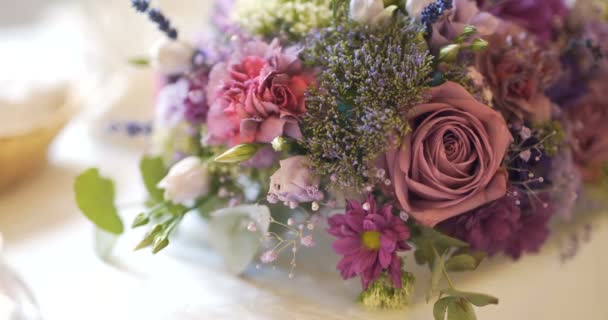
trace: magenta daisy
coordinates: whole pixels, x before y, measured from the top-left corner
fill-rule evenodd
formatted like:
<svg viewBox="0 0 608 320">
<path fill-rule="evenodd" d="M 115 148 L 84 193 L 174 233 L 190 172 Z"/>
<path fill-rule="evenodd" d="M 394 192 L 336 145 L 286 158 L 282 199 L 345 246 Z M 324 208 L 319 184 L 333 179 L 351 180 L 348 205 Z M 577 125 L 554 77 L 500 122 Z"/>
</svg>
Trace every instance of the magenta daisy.
<svg viewBox="0 0 608 320">
<path fill-rule="evenodd" d="M 383 271 L 387 271 L 392 281 L 397 288 L 401 288 L 401 262 L 397 255 L 398 252 L 411 249 L 405 241 L 410 237 L 410 232 L 405 222 L 392 213 L 392 206 L 388 205 L 378 208 L 372 195 L 363 203 L 353 200 L 348 201 L 345 214 L 337 214 L 328 219 L 329 225 L 328 232 L 338 238 L 332 245 L 335 252 L 344 256 L 338 263 L 337 268 L 345 280 L 357 275 L 361 277 L 363 287 L 367 289 L 368 285 L 380 276 Z"/>
</svg>

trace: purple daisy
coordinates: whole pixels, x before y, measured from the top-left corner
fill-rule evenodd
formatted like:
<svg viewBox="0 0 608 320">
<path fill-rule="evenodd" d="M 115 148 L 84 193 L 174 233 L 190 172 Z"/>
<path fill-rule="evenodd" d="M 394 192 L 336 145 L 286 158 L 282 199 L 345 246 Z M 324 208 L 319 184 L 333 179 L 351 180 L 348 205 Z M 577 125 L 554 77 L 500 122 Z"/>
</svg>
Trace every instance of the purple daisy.
<svg viewBox="0 0 608 320">
<path fill-rule="evenodd" d="M 364 204 L 354 200 L 348 201 L 345 214 L 337 214 L 328 219 L 329 225 L 328 232 L 337 238 L 332 245 L 335 252 L 344 256 L 339 262 L 337 268 L 345 280 L 359 275 L 362 281 L 362 285 L 366 290 L 368 285 L 380 276 L 383 271 L 387 271 L 395 287 L 401 288 L 401 262 L 397 255 L 398 252 L 411 249 L 405 241 L 410 238 L 410 232 L 405 222 L 393 214 L 391 205 L 386 205 L 382 207 L 377 207 L 374 197 L 370 195 Z"/>
</svg>

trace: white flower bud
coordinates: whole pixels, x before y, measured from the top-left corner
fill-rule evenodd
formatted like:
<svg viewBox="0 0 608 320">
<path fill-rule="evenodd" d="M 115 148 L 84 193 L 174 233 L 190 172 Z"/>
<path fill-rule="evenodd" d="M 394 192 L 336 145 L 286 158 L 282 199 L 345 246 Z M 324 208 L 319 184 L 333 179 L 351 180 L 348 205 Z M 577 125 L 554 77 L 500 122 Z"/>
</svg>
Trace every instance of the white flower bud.
<svg viewBox="0 0 608 320">
<path fill-rule="evenodd" d="M 206 165 L 197 157 L 192 156 L 184 159 L 175 164 L 170 170 L 166 177 L 159 182 L 158 187 L 164 189 L 164 199 L 176 204 L 190 205 L 198 198 L 207 194 L 210 188 L 210 181 Z"/>
<path fill-rule="evenodd" d="M 152 52 L 152 65 L 162 73 L 170 75 L 184 73 L 191 69 L 193 56 L 194 56 L 195 50 L 189 43 L 177 40 L 172 40 L 164 38 L 156 43 Z"/>
<path fill-rule="evenodd" d="M 394 11 L 397 7 L 393 5 L 385 8 L 383 0 L 350 0 L 349 15 L 350 19 L 354 20 L 358 22 L 372 24 L 382 23 L 388 20 L 392 15 Z"/>
</svg>

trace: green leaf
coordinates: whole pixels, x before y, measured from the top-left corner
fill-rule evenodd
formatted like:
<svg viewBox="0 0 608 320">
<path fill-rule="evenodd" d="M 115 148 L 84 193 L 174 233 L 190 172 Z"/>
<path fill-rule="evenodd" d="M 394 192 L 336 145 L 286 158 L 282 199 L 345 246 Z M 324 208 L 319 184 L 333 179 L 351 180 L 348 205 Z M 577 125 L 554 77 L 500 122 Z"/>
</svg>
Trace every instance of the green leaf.
<svg viewBox="0 0 608 320">
<path fill-rule="evenodd" d="M 456 37 L 453 42 L 459 44 L 463 43 L 465 41 L 471 37 L 477 30 L 476 30 L 475 26 L 470 25 L 466 25 L 464 28 L 462 33 Z"/>
<path fill-rule="evenodd" d="M 467 300 L 476 306 L 481 307 L 486 306 L 490 304 L 498 304 L 499 302 L 498 298 L 486 294 L 467 292 L 460 291 L 453 289 L 449 288 L 441 291 L 443 294 L 456 297 L 463 298 Z"/>
<path fill-rule="evenodd" d="M 146 67 L 150 65 L 150 62 L 148 58 L 144 57 L 133 57 L 128 60 L 128 63 L 134 66 L 139 67 Z"/>
<path fill-rule="evenodd" d="M 432 228 L 420 225 L 418 227 L 420 231 L 420 237 L 427 239 L 435 245 L 439 252 L 444 251 L 440 249 L 453 247 L 457 248 L 461 248 L 468 247 L 468 243 L 462 241 L 458 239 L 450 237 Z"/>
<path fill-rule="evenodd" d="M 472 306 L 467 300 L 463 299 L 457 299 L 448 304 L 448 315 L 447 320 L 477 320 L 476 316 Z"/>
<path fill-rule="evenodd" d="M 214 160 L 215 162 L 224 163 L 237 163 L 242 162 L 248 160 L 254 156 L 265 144 L 253 143 L 246 143 L 244 144 L 240 144 L 233 147 L 218 156 Z"/>
<path fill-rule="evenodd" d="M 152 245 L 154 243 L 155 239 L 163 230 L 163 226 L 160 224 L 156 224 L 145 236 L 138 244 L 135 248 L 134 250 L 136 251 L 147 247 Z"/>
<path fill-rule="evenodd" d="M 144 156 L 140 162 L 140 172 L 146 188 L 151 198 L 158 202 L 164 201 L 163 190 L 157 187 L 158 183 L 166 176 L 167 170 L 164 165 L 163 161 L 161 157 L 154 157 Z"/>
<path fill-rule="evenodd" d="M 153 254 L 155 254 L 159 252 L 165 248 L 169 245 L 169 241 L 168 238 L 164 237 L 157 237 L 154 241 L 152 251 Z"/>
<path fill-rule="evenodd" d="M 131 228 L 135 228 L 143 226 L 148 224 L 150 221 L 149 217 L 144 213 L 139 213 L 135 218 L 132 224 Z"/>
<path fill-rule="evenodd" d="M 474 257 L 470 255 L 466 254 L 456 255 L 451 257 L 446 261 L 445 266 L 447 271 L 453 271 L 458 272 L 475 270 L 479 264 L 478 260 Z"/>
<path fill-rule="evenodd" d="M 104 178 L 99 175 L 98 169 L 92 168 L 83 172 L 76 178 L 74 186 L 76 201 L 79 208 L 88 219 L 101 229 L 114 234 L 122 234 L 124 231 L 124 226 L 118 214 L 114 201 L 114 185 L 111 180 Z"/>
<path fill-rule="evenodd" d="M 261 245 L 260 237 L 264 235 L 269 229 L 271 213 L 267 206 L 257 205 L 241 205 L 233 207 L 221 209 L 212 213 L 209 222 L 209 241 L 210 245 L 223 259 L 226 266 L 229 271 L 235 274 L 239 274 L 246 270 L 247 267 L 256 257 Z M 247 225 L 251 222 L 256 223 L 257 231 L 253 232 L 247 230 Z"/>
<path fill-rule="evenodd" d="M 457 298 L 453 297 L 446 297 L 439 299 L 434 305 L 433 311 L 434 319 L 437 320 L 445 320 L 446 312 L 449 304 L 453 303 Z"/>
</svg>

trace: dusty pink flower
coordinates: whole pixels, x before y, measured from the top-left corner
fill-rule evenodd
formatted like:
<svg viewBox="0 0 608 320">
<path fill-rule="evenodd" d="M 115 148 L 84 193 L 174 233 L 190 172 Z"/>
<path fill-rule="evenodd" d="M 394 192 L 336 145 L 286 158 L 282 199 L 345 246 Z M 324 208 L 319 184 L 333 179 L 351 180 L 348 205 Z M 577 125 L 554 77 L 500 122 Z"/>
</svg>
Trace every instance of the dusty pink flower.
<svg viewBox="0 0 608 320">
<path fill-rule="evenodd" d="M 488 49 L 477 55 L 477 68 L 482 74 L 493 93 L 493 99 L 495 106 L 508 115 L 521 123 L 522 121 L 543 122 L 551 119 L 552 111 L 552 103 L 544 92 L 559 73 L 559 63 L 558 56 L 555 52 L 539 46 L 535 37 L 514 24 L 503 23 L 492 36 L 488 38 L 490 44 Z"/>
<path fill-rule="evenodd" d="M 411 131 L 404 138 L 400 146 L 386 153 L 385 160 L 395 194 L 403 210 L 424 225 L 433 226 L 442 221 L 471 210 L 504 196 L 507 186 L 507 173 L 500 167 L 512 138 L 504 119 L 498 112 L 478 102 L 462 87 L 455 83 L 449 82 L 430 90 L 430 99 L 427 103 L 416 106 L 410 111 Z"/>
<path fill-rule="evenodd" d="M 278 202 L 299 203 L 306 202 L 319 201 L 323 199 L 324 195 L 319 189 L 320 178 L 314 175 L 309 166 L 309 162 L 305 156 L 295 156 L 280 161 L 280 168 L 270 177 L 270 186 L 267 199 L 271 202 Z"/>
<path fill-rule="evenodd" d="M 563 25 L 563 20 L 568 14 L 569 10 L 564 0 L 503 0 L 499 1 L 495 0 L 477 0 L 483 10 L 486 10 L 499 17 L 516 23 L 533 33 L 542 41 L 549 41 L 553 37 L 554 31 Z"/>
<path fill-rule="evenodd" d="M 328 232 L 338 238 L 332 245 L 335 252 L 344 256 L 339 262 L 337 268 L 345 280 L 360 275 L 363 286 L 366 290 L 367 286 L 380 276 L 383 271 L 387 271 L 391 278 L 393 283 L 397 288 L 401 288 L 401 262 L 396 253 L 410 249 L 406 242 L 410 236 L 410 232 L 406 224 L 397 216 L 392 214 L 392 206 L 388 205 L 377 207 L 373 196 L 369 196 L 364 204 L 357 201 L 348 201 L 345 214 L 336 214 L 329 218 Z"/>
<path fill-rule="evenodd" d="M 212 102 L 208 115 L 208 131 L 207 142 L 214 144 L 226 144 L 231 145 L 248 142 L 269 142 L 276 137 L 284 135 L 299 139 L 301 135 L 298 117 L 306 111 L 303 94 L 312 82 L 312 78 L 303 70 L 295 50 L 283 50 L 276 39 L 270 44 L 259 41 L 253 41 L 246 43 L 232 55 L 228 62 L 216 64 L 211 70 L 207 95 Z"/>
<path fill-rule="evenodd" d="M 584 180 L 590 182 L 597 182 L 601 177 L 602 168 L 608 163 L 608 126 L 606 125 L 608 121 L 608 85 L 604 77 L 593 80 L 588 86 L 587 93 L 581 98 L 569 103 L 564 113 L 565 120 L 568 125 L 571 136 L 570 145 L 574 161 L 577 166 L 581 171 Z"/>
<path fill-rule="evenodd" d="M 459 35 L 464 31 L 465 26 L 470 25 L 476 27 L 478 36 L 484 37 L 493 33 L 499 24 L 500 20 L 491 14 L 486 12 L 480 12 L 474 0 L 454 0 L 452 9 L 446 14 L 440 17 L 438 21 L 433 24 L 432 36 L 430 41 L 433 48 L 437 49 L 450 43 Z"/>
</svg>

